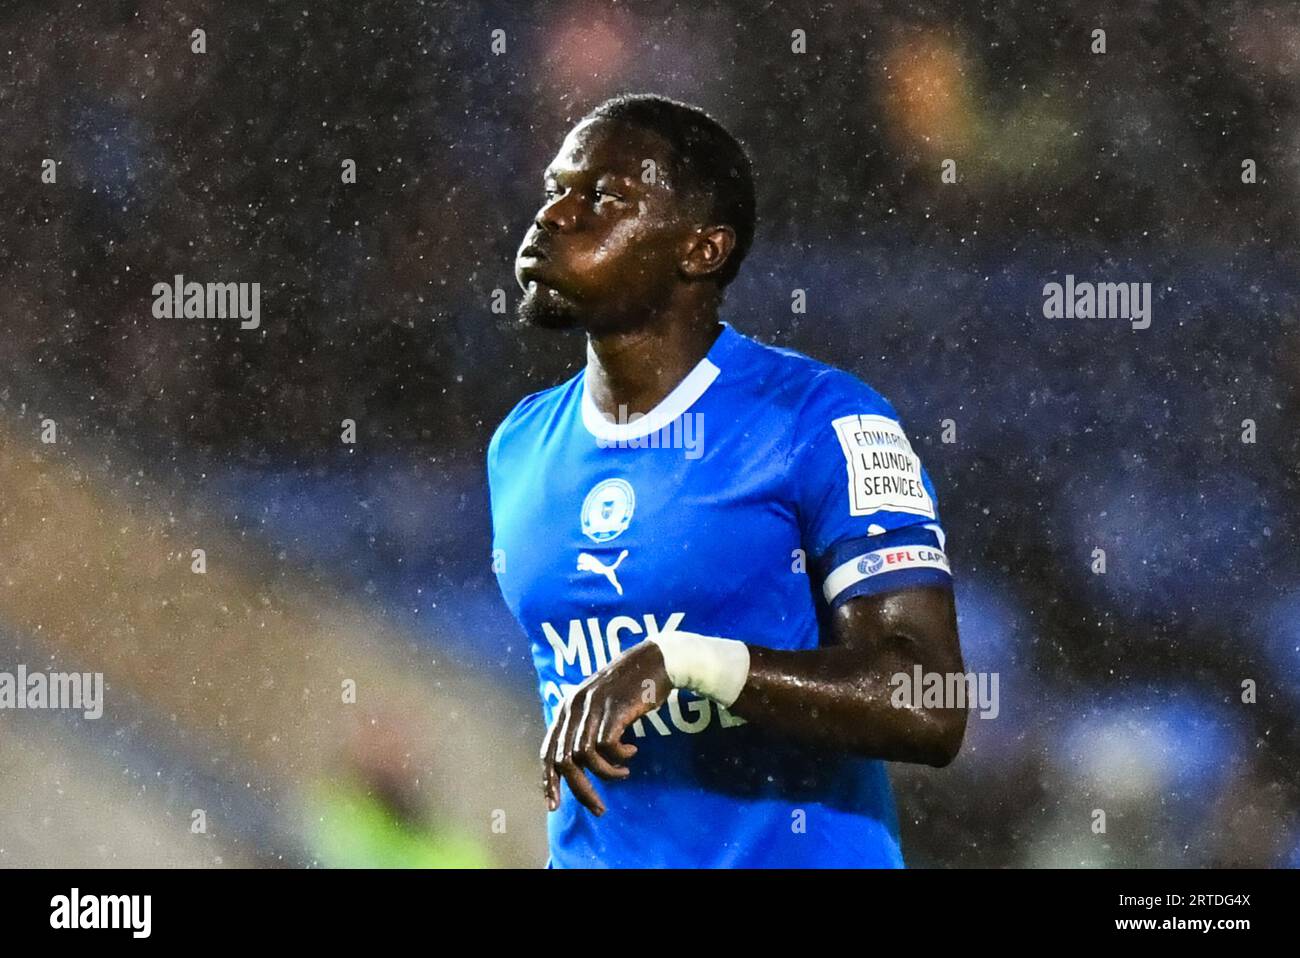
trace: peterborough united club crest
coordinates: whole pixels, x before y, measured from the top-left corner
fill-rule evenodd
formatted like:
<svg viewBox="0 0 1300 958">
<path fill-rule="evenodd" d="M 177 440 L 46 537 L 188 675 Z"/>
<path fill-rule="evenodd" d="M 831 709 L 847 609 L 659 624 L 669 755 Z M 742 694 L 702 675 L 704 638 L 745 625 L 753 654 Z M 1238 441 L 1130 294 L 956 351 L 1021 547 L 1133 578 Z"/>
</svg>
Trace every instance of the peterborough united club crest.
<svg viewBox="0 0 1300 958">
<path fill-rule="evenodd" d="M 584 500 L 581 512 L 581 525 L 583 533 L 594 542 L 605 543 L 617 537 L 629 526 L 635 508 L 635 494 L 630 484 L 622 479 L 607 479 L 594 486 Z"/>
</svg>

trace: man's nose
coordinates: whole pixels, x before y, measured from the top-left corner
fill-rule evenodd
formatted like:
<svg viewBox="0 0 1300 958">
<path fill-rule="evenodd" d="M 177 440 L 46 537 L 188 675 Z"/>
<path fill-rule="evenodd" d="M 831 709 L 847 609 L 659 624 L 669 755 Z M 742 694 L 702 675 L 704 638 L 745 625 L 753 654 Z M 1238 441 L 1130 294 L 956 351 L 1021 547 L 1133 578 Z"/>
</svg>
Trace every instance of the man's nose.
<svg viewBox="0 0 1300 958">
<path fill-rule="evenodd" d="M 573 224 L 573 214 L 572 207 L 569 202 L 571 191 L 556 198 L 542 207 L 535 218 L 535 225 L 540 229 L 551 233 L 569 230 Z"/>
</svg>

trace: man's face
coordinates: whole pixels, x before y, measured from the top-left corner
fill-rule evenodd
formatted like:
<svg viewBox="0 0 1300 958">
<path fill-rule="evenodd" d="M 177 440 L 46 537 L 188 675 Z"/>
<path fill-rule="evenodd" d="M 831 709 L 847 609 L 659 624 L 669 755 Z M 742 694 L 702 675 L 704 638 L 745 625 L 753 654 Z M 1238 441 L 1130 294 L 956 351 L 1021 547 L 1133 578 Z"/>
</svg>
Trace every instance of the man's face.
<svg viewBox="0 0 1300 958">
<path fill-rule="evenodd" d="M 681 280 L 679 266 L 690 249 L 695 221 L 671 179 L 671 148 L 660 136 L 629 124 L 601 119 L 582 122 L 570 132 L 544 175 L 544 201 L 521 245 L 515 264 L 516 278 L 525 294 L 518 308 L 520 318 L 530 325 L 554 329 L 582 328 L 594 334 L 635 328 L 668 298 L 674 284 Z M 646 160 L 654 161 L 654 177 L 650 183 L 643 178 Z"/>
</svg>

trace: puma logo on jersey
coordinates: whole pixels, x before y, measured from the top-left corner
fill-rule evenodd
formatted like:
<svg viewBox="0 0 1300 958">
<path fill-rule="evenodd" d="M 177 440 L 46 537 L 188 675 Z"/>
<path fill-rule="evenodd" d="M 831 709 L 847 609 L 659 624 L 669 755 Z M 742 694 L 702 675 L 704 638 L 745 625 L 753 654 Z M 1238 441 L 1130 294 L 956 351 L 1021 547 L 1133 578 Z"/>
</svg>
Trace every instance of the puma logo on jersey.
<svg viewBox="0 0 1300 958">
<path fill-rule="evenodd" d="M 629 555 L 629 550 L 623 549 L 612 565 L 605 565 L 596 556 L 583 552 L 577 556 L 577 570 L 582 571 L 596 572 L 606 577 L 621 597 L 623 589 L 616 576 L 616 570 L 621 563 Z"/>
</svg>

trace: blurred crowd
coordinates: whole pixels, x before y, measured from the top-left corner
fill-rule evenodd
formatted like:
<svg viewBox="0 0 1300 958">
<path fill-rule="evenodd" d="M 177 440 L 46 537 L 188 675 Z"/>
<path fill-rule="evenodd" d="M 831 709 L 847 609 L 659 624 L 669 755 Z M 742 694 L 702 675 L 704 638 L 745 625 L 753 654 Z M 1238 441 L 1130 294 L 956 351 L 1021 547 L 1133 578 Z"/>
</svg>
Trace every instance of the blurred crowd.
<svg viewBox="0 0 1300 958">
<path fill-rule="evenodd" d="M 568 377 L 584 359 L 579 338 L 524 330 L 493 307 L 495 290 L 514 303 L 513 254 L 541 197 L 541 172 L 573 120 L 616 92 L 661 92 L 707 108 L 750 148 L 759 190 L 758 238 L 722 312 L 741 331 L 852 370 L 891 399 L 936 484 L 954 566 L 966 667 L 1002 675 L 1000 717 L 971 721 L 963 755 L 945 771 L 894 766 L 906 856 L 913 865 L 1300 865 L 1300 550 L 1297 546 L 1300 385 L 1300 7 L 1285 1 L 1192 6 L 951 2 L 791 4 L 628 2 L 302 4 L 174 1 L 0 6 L 7 76 L 0 90 L 0 431 L 15 458 L 47 455 L 36 440 L 42 416 L 59 420 L 69 456 L 99 463 L 99 496 L 115 502 L 140 480 L 166 491 L 153 521 L 185 509 L 273 565 L 273 579 L 316 583 L 520 706 L 509 747 L 526 762 L 543 734 L 525 641 L 499 600 L 490 568 L 483 453 L 494 426 L 519 397 Z M 379 739 L 338 735 L 336 762 L 280 784 L 315 809 L 313 826 L 287 826 L 289 798 L 233 818 L 252 836 L 293 831 L 287 862 L 527 864 L 527 851 L 492 849 L 491 805 L 438 818 L 439 801 Z M 153 318 L 150 287 L 173 278 L 261 283 L 262 323 Z M 1043 317 L 1043 286 L 1066 278 L 1153 284 L 1152 323 Z M 170 776 L 207 764 L 201 734 L 185 745 L 136 721 L 128 733 L 141 754 L 168 748 Z M 37 630 L 0 595 L 0 650 Z M 144 681 L 133 690 L 141 714 L 167 714 Z M 177 681 L 185 666 L 160 651 L 156 682 Z M 339 442 L 342 420 L 356 421 L 358 442 Z M 0 515 L 25 492 L 1 488 Z M 43 159 L 56 161 L 57 182 L 41 182 Z M 793 290 L 805 290 L 807 311 L 791 312 Z M 1107 810 L 1107 833 L 1092 830 L 1096 808 Z"/>
</svg>

